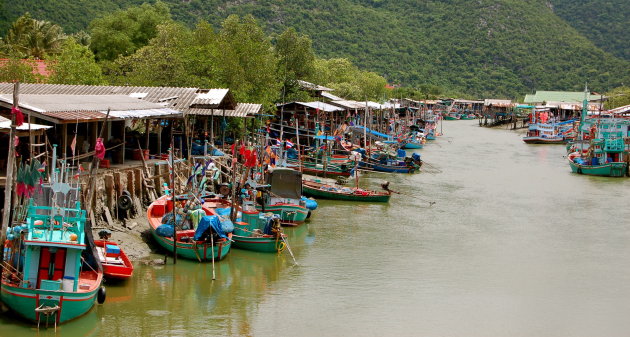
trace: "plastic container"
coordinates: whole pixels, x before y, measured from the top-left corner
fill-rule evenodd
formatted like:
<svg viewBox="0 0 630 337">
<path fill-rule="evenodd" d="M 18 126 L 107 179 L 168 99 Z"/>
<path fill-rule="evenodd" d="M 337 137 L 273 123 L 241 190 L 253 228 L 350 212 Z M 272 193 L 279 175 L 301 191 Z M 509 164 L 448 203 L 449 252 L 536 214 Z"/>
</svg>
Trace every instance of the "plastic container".
<svg viewBox="0 0 630 337">
<path fill-rule="evenodd" d="M 142 160 L 142 155 L 144 155 L 144 159 L 147 160 L 149 159 L 149 150 L 146 150 L 134 149 L 132 153 L 132 159 L 135 160 Z"/>
<path fill-rule="evenodd" d="M 72 292 L 74 289 L 74 281 L 75 281 L 74 277 L 70 276 L 64 276 L 62 280 L 62 287 L 63 291 L 68 292 Z"/>
</svg>

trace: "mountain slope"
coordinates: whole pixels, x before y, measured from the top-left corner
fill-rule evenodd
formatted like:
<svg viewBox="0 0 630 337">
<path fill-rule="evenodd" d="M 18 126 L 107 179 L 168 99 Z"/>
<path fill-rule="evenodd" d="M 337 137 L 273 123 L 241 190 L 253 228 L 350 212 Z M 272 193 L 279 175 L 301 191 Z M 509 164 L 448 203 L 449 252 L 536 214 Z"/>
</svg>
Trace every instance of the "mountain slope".
<svg viewBox="0 0 630 337">
<path fill-rule="evenodd" d="M 630 81 L 630 62 L 616 57 L 600 49 L 554 13 L 547 1 L 541 0 L 522 1 L 514 0 L 429 0 L 420 2 L 413 0 L 344 0 L 332 1 L 310 0 L 188 0 L 167 0 L 174 18 L 192 25 L 201 18 L 217 25 L 230 14 L 252 14 L 260 20 L 270 32 L 279 32 L 289 25 L 311 36 L 315 50 L 320 57 L 347 57 L 361 67 L 382 74 L 390 81 L 412 86 L 423 84 L 433 84 L 474 95 L 496 95 L 517 97 L 534 90 L 581 90 L 587 80 L 590 88 L 603 91 Z M 93 1 L 88 13 L 137 1 L 102 1 Z M 72 29 L 78 29 L 73 22 Z"/>
<path fill-rule="evenodd" d="M 588 38 L 596 45 L 604 50 L 624 59 L 630 60 L 630 1 L 626 0 L 611 0 L 603 1 L 581 0 L 552 0 L 554 12 L 566 21 L 573 27 Z"/>
</svg>

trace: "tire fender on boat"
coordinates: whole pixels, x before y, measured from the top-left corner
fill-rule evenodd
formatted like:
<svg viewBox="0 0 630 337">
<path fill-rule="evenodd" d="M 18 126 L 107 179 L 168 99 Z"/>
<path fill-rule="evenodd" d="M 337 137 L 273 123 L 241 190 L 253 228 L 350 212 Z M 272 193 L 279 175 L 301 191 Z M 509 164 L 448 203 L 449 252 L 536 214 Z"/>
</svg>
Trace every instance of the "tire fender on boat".
<svg viewBox="0 0 630 337">
<path fill-rule="evenodd" d="M 106 291 L 105 287 L 101 286 L 98 291 L 97 296 L 97 300 L 98 304 L 102 304 L 105 302 L 106 298 Z"/>
</svg>

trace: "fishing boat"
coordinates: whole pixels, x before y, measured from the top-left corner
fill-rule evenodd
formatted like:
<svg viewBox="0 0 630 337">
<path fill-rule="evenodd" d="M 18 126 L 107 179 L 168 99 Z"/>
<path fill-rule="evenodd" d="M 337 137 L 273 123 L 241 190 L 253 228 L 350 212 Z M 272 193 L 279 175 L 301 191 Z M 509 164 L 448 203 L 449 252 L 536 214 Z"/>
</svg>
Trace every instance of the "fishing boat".
<svg viewBox="0 0 630 337">
<path fill-rule="evenodd" d="M 99 240 L 94 240 L 98 257 L 103 268 L 103 274 L 106 279 L 123 280 L 130 278 L 133 274 L 134 267 L 132 263 L 119 245 L 115 242 L 104 239 Z"/>
<path fill-rule="evenodd" d="M 365 156 L 359 163 L 359 167 L 375 171 L 393 173 L 413 173 L 419 169 L 422 165 L 422 161 L 419 154 L 414 153 L 409 157 L 392 157 L 387 153 L 378 152 L 369 157 Z"/>
<path fill-rule="evenodd" d="M 243 206 L 240 219 L 235 222 L 235 229 L 232 237 L 235 248 L 261 252 L 281 252 L 285 246 L 286 234 L 282 233 L 280 217 L 274 214 L 262 213 L 255 208 L 254 203 L 250 202 L 246 202 Z"/>
<path fill-rule="evenodd" d="M 63 163 L 61 171 L 56 168 L 56 147 L 54 147 L 50 183 L 41 184 L 41 192 L 30 198 L 27 208 L 25 224 L 9 228 L 5 247 L 0 298 L 12 311 L 33 322 L 57 325 L 74 319 L 88 312 L 97 300 L 100 304 L 105 301 L 105 290 L 102 286 L 103 273 L 93 254 L 92 247 L 85 234 L 86 212 L 77 200 L 79 195 L 79 183 L 67 183 L 68 171 Z"/>
<path fill-rule="evenodd" d="M 331 184 L 327 184 L 317 180 L 303 180 L 303 190 L 305 195 L 318 198 L 337 200 L 372 202 L 388 202 L 391 196 L 391 193 L 386 191 L 382 192 L 349 187 L 337 186 Z"/>
<path fill-rule="evenodd" d="M 295 168 L 307 174 L 330 178 L 345 177 L 351 176 L 351 170 L 352 164 L 347 164 L 346 162 L 336 163 L 324 163 L 320 161 L 302 161 L 300 162 L 288 160 L 286 161 Z"/>
<path fill-rule="evenodd" d="M 201 262 L 224 259 L 230 250 L 233 225 L 225 219 L 220 219 L 204 206 L 200 209 L 191 211 L 186 214 L 179 214 L 181 218 L 171 216 L 175 205 L 171 196 L 165 195 L 154 201 L 149 207 L 147 211 L 150 232 L 159 245 L 170 252 L 176 251 L 177 255 L 184 258 Z M 179 203 L 179 209 L 184 209 L 188 201 L 187 197 L 177 197 L 175 201 Z M 189 215 L 192 219 L 186 219 Z M 215 217 L 206 217 L 208 215 Z"/>
<path fill-rule="evenodd" d="M 289 168 L 278 167 L 269 173 L 267 178 L 268 190 L 265 190 L 262 203 L 256 205 L 256 209 L 264 213 L 269 212 L 279 215 L 281 220 L 282 225 L 291 226 L 296 226 L 302 224 L 310 215 L 310 210 L 306 207 L 306 203 L 302 198 L 302 173 L 293 169 Z"/>
<path fill-rule="evenodd" d="M 530 115 L 530 120 L 527 135 L 523 137 L 523 141 L 528 144 L 563 144 L 575 138 L 574 125 L 574 121 L 572 120 L 561 122 L 549 122 L 549 113 L 547 108 L 542 109 L 535 109 Z"/>
<path fill-rule="evenodd" d="M 426 142 L 426 138 L 423 132 L 419 131 L 411 131 L 406 135 L 400 138 L 401 149 L 422 149 Z"/>
<path fill-rule="evenodd" d="M 622 115 L 612 115 L 607 118 L 586 118 L 588 102 L 584 99 L 582 113 L 578 129 L 579 133 L 578 140 L 569 146 L 569 153 L 567 157 L 570 166 L 573 173 L 588 175 L 614 177 L 630 176 L 630 170 L 629 166 L 630 156 L 630 119 Z"/>
</svg>

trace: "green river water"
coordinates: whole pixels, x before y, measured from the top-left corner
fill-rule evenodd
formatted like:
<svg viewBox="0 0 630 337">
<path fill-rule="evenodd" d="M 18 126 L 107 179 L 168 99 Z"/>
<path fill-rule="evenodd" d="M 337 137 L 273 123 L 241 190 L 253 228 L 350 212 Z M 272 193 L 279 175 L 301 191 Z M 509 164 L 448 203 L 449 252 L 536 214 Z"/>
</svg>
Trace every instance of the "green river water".
<svg viewBox="0 0 630 337">
<path fill-rule="evenodd" d="M 289 254 L 262 254 L 232 249 L 226 260 L 216 264 L 217 279 L 212 282 L 212 266 L 179 259 L 177 265 L 137 267 L 133 278 L 125 283 L 107 284 L 107 301 L 82 317 L 59 327 L 56 335 L 52 328 L 40 330 L 11 316 L 0 316 L 0 336 L 393 336 L 627 336 L 630 332 L 630 216 L 628 207 L 630 179 L 589 177 L 572 174 L 564 156 L 564 146 L 523 144 L 520 131 L 480 128 L 475 121 L 444 121 L 444 136 L 419 151 L 426 162 L 424 172 L 412 175 L 370 174 L 361 179 L 365 186 L 377 187 L 383 180 L 390 180 L 390 187 L 406 195 L 394 195 L 389 204 L 365 204 L 322 200 L 309 223 L 287 231 L 299 265 L 295 267 Z"/>
</svg>

